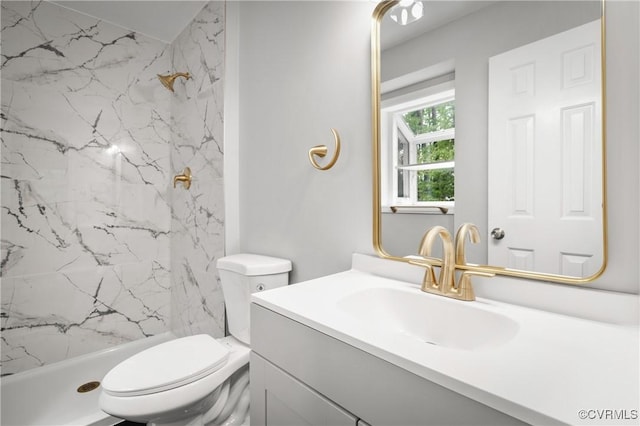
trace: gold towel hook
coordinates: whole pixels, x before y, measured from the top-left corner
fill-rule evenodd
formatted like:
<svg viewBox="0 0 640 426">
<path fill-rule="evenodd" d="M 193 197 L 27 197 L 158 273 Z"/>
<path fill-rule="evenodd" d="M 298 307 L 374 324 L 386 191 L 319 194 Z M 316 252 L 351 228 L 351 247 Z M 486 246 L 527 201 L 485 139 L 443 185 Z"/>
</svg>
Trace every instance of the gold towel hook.
<svg viewBox="0 0 640 426">
<path fill-rule="evenodd" d="M 327 145 L 320 145 L 312 147 L 309 151 L 308 155 L 309 159 L 313 166 L 315 168 L 319 170 L 327 170 L 333 167 L 337 160 L 339 156 L 341 148 L 341 144 L 340 137 L 336 129 L 330 128 L 333 134 L 335 145 L 335 151 L 334 156 L 329 163 L 324 166 L 320 166 L 317 162 L 314 156 L 325 157 L 328 151 Z"/>
</svg>

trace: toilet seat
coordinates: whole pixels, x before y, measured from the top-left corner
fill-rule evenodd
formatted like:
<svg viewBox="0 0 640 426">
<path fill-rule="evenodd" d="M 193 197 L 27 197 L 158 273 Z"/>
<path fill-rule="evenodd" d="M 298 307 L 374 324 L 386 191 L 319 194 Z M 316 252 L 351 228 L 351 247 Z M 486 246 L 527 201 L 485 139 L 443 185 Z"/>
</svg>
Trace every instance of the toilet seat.
<svg viewBox="0 0 640 426">
<path fill-rule="evenodd" d="M 209 375 L 223 367 L 229 358 L 229 349 L 209 335 L 202 334 L 173 340 L 153 347 L 139 353 L 124 361 L 109 372 L 104 378 L 102 382 L 103 391 L 109 395 L 119 397 L 132 397 L 152 394 L 169 390 L 189 384 Z"/>
<path fill-rule="evenodd" d="M 250 348 L 231 336 L 215 339 L 230 352 L 227 361 L 216 371 L 190 383 L 167 390 L 136 396 L 124 396 L 112 395 L 103 388 L 99 398 L 99 405 L 102 410 L 113 416 L 140 423 L 157 422 L 164 422 L 167 417 L 167 413 L 177 412 L 184 414 L 193 410 L 198 411 L 200 402 L 209 395 L 237 371 L 249 364 Z"/>
</svg>

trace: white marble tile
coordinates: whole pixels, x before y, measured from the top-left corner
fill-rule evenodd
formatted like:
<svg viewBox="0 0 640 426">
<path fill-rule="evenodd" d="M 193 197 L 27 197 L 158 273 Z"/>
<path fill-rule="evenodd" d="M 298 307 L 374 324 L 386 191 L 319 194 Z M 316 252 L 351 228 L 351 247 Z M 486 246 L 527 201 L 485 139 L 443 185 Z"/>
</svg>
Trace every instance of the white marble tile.
<svg viewBox="0 0 640 426">
<path fill-rule="evenodd" d="M 172 192 L 172 235 L 171 260 L 172 282 L 172 330 L 180 335 L 206 332 L 218 337 L 224 335 L 224 301 L 215 264 L 216 259 L 224 255 L 224 200 L 222 180 L 223 172 L 223 101 L 222 84 L 224 49 L 224 3 L 211 1 L 173 43 L 172 60 L 175 71 L 188 71 L 194 78 L 177 87 L 175 99 L 172 103 L 172 140 L 171 166 L 174 171 L 181 171 L 186 165 L 192 169 L 193 181 L 190 191 L 178 190 Z"/>
<path fill-rule="evenodd" d="M 180 334 L 209 333 L 215 336 L 224 335 L 224 302 L 214 261 L 224 254 L 223 153 L 224 2 L 210 2 L 171 46 L 45 2 L 2 2 L 2 295 L 2 374 L 17 372 L 172 329 Z M 156 75 L 188 70 L 194 79 L 177 81 L 175 94 L 168 91 L 157 81 Z M 171 178 L 189 165 L 195 174 L 191 191 L 171 188 Z"/>
<path fill-rule="evenodd" d="M 188 259 L 183 259 L 183 263 L 179 263 L 172 259 L 172 282 L 171 301 L 173 310 L 182 307 L 182 311 L 172 313 L 171 320 L 171 329 L 176 335 L 181 336 L 202 333 L 206 333 L 216 336 L 224 336 L 224 300 L 220 286 L 219 280 L 215 278 L 217 274 L 207 271 L 192 269 Z"/>
<path fill-rule="evenodd" d="M 59 273 L 32 275 L 27 277 L 3 278 L 2 287 L 2 308 L 3 314 L 2 351 L 3 373 L 18 371 L 109 347 L 113 345 L 157 334 L 167 330 L 169 323 L 169 273 L 167 268 L 156 262 L 145 262 L 126 265 L 94 268 L 70 273 Z"/>
<path fill-rule="evenodd" d="M 158 81 L 156 75 L 171 69 L 171 51 L 169 45 L 46 2 L 1 2 L 2 10 L 2 317 L 2 374 L 15 372 L 166 331 L 170 324 L 170 238 L 171 225 L 170 186 L 171 104 L 173 97 Z"/>
</svg>

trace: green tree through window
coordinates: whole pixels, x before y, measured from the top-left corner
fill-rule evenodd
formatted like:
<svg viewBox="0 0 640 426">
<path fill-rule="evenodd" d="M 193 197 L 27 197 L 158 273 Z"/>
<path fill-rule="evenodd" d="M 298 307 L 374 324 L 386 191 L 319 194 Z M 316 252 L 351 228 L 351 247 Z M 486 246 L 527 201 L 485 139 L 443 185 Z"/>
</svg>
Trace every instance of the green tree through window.
<svg viewBox="0 0 640 426">
<path fill-rule="evenodd" d="M 455 188 L 454 187 L 454 171 L 452 167 L 447 169 L 442 169 L 418 171 L 417 194 L 417 201 L 454 201 Z M 449 139 L 418 146 L 418 152 L 419 162 L 428 163 L 434 163 L 454 160 L 454 139 Z"/>
<path fill-rule="evenodd" d="M 428 106 L 402 114 L 402 120 L 411 131 L 416 141 L 416 159 L 411 163 L 435 165 L 439 163 L 446 163 L 453 162 L 455 158 L 455 138 L 444 138 L 448 131 L 455 128 L 455 105 L 453 101 Z M 454 175 L 454 167 L 440 168 L 436 166 L 421 170 L 416 170 L 417 176 L 417 202 L 440 201 L 451 201 L 455 200 Z M 443 133 L 443 138 L 438 138 L 439 133 Z M 425 138 L 428 142 L 419 142 Z"/>
</svg>

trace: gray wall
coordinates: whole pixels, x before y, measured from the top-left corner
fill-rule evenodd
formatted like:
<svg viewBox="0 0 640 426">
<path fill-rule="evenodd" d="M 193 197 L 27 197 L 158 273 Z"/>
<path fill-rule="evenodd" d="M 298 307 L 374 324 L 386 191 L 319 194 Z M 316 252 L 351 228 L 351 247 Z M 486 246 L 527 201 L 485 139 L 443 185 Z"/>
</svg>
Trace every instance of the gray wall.
<svg viewBox="0 0 640 426">
<path fill-rule="evenodd" d="M 370 83 L 369 24 L 373 5 L 366 2 L 242 2 L 240 9 L 240 159 L 240 251 L 262 252 L 292 258 L 295 270 L 292 277 L 294 282 L 348 269 L 352 251 L 371 253 L 371 214 Z M 607 15 L 607 112 L 608 116 L 607 149 L 610 262 L 607 271 L 593 286 L 607 289 L 638 293 L 639 234 L 638 147 L 638 91 L 639 22 L 638 2 L 608 2 Z M 307 148 L 320 143 L 330 143 L 329 127 L 336 127 L 344 137 L 343 156 L 334 169 L 328 172 L 319 172 L 311 168 L 306 158 Z M 457 221 L 466 221 L 477 209 L 486 216 L 486 194 L 479 179 L 464 189 L 475 195 L 468 204 L 456 206 Z M 475 156 L 476 166 L 466 156 L 458 156 L 457 163 L 469 165 L 473 173 L 486 177 L 486 156 Z M 481 128 L 456 129 L 458 134 L 486 132 L 486 123 Z M 488 31 L 482 29 L 477 36 L 487 36 Z"/>
<path fill-rule="evenodd" d="M 615 1 L 607 3 L 607 37 L 606 41 L 607 55 L 607 93 L 606 106 L 607 128 L 607 185 L 609 261 L 606 272 L 596 283 L 597 287 L 634 293 L 638 293 L 640 289 L 640 272 L 637 267 L 640 262 L 640 195 L 638 189 L 640 182 L 639 166 L 640 162 L 640 101 L 640 3 L 636 1 Z"/>
<path fill-rule="evenodd" d="M 370 16 L 375 5 L 369 2 L 241 2 L 240 7 L 239 67 L 240 199 L 240 250 L 290 258 L 294 268 L 290 279 L 296 282 L 348 269 L 353 251 L 371 252 L 371 163 L 369 30 Z M 318 171 L 312 167 L 307 157 L 308 148 L 320 144 L 327 144 L 331 154 L 333 150 L 332 127 L 337 129 L 342 139 L 342 153 L 336 165 L 328 171 Z"/>
<path fill-rule="evenodd" d="M 397 256 L 404 256 L 416 254 L 425 232 L 433 226 L 443 226 L 453 234 L 455 231 L 454 218 L 454 214 L 421 214 L 407 213 L 409 214 L 384 212 L 381 217 L 381 225 L 382 233 L 381 237 L 382 245 L 387 253 Z M 435 255 L 441 251 L 441 246 L 439 242 L 433 247 L 435 251 L 432 253 Z"/>
</svg>

